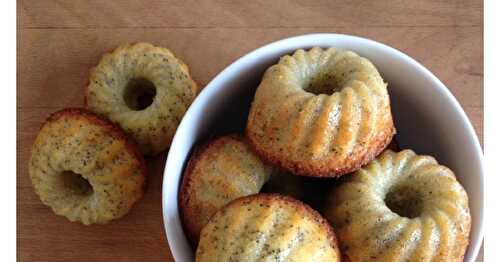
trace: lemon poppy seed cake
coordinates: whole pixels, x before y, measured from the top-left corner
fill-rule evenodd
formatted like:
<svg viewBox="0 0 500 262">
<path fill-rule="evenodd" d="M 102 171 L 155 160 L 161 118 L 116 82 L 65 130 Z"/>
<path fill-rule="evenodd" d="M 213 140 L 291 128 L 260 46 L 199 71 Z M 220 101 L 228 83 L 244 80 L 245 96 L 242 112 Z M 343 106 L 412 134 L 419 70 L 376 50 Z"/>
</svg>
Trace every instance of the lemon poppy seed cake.
<svg viewBox="0 0 500 262">
<path fill-rule="evenodd" d="M 278 63 L 267 70 L 256 92 L 249 115 L 246 132 L 250 142 L 257 152 L 270 162 L 299 175 L 329 177 L 342 175 L 356 170 L 377 156 L 391 140 L 395 132 L 391 113 L 389 97 L 386 85 L 374 65 L 368 60 L 350 51 L 338 50 L 334 48 L 323 49 L 316 47 L 308 51 L 298 50 L 292 55 L 283 56 Z"/>
<path fill-rule="evenodd" d="M 45 122 L 38 134 L 33 146 L 29 166 L 29 173 L 35 190 L 44 204 L 50 206 L 55 213 L 66 217 L 72 221 L 76 221 L 86 224 L 102 224 L 125 215 L 142 195 L 146 171 L 144 161 L 138 149 L 119 127 L 87 110 L 83 109 L 65 109 L 52 114 Z"/>
<path fill-rule="evenodd" d="M 187 66 L 166 48 L 157 47 L 147 43 L 121 45 L 112 52 L 104 55 L 98 65 L 92 69 L 86 96 L 86 103 L 88 108 L 97 113 L 104 115 L 112 121 L 118 124 L 137 141 L 142 152 L 149 155 L 153 155 L 166 149 L 170 144 L 177 127 L 187 109 L 195 98 L 197 91 L 197 86 L 191 77 Z"/>
<path fill-rule="evenodd" d="M 319 261 L 340 261 L 340 256 L 334 232 L 326 220 L 315 211 L 303 203 L 290 197 L 274 194 L 257 194 L 234 200 L 217 212 L 202 230 L 199 244 L 196 253 L 196 261 L 208 262 L 213 261 Z"/>
<path fill-rule="evenodd" d="M 185 170 L 179 193 L 179 205 L 184 228 L 191 242 L 195 245 L 198 241 L 200 232 L 213 214 L 230 201 L 240 197 L 258 193 L 271 174 L 272 168 L 261 161 L 259 157 L 252 152 L 242 136 L 236 135 L 226 135 L 209 141 L 194 151 Z"/>
<path fill-rule="evenodd" d="M 325 212 L 328 219 L 336 230 L 343 254 L 351 261 L 462 261 L 468 244 L 471 221 L 467 194 L 450 169 L 438 164 L 436 160 L 429 156 L 416 155 L 412 150 L 404 150 L 398 153 L 388 150 L 375 160 L 351 176 L 332 191 Z"/>
</svg>

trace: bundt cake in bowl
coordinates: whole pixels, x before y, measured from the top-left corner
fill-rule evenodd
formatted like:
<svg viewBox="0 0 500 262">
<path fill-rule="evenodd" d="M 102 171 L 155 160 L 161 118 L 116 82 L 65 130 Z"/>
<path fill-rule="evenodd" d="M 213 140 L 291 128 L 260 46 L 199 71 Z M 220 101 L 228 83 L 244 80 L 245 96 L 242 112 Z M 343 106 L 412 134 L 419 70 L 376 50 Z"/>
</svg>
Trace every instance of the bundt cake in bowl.
<svg viewBox="0 0 500 262">
<path fill-rule="evenodd" d="M 199 94 L 184 116 L 172 141 L 164 172 L 163 189 L 163 215 L 168 244 L 176 261 L 195 261 L 196 249 L 190 245 L 187 235 L 182 226 L 179 207 L 179 192 L 183 174 L 196 145 L 212 136 L 234 132 L 249 135 L 247 121 L 252 114 L 250 108 L 255 101 L 257 88 L 262 82 L 267 69 L 280 62 L 280 58 L 293 55 L 298 49 L 302 55 L 313 52 L 313 56 L 332 48 L 340 52 L 349 50 L 373 64 L 381 78 L 380 90 L 387 92 L 389 101 L 384 102 L 384 96 L 368 101 L 380 104 L 390 103 L 390 114 L 393 126 L 384 123 L 376 134 L 381 134 L 385 130 L 388 135 L 379 141 L 381 146 L 374 146 L 374 141 L 365 138 L 377 136 L 357 133 L 370 145 L 359 146 L 371 151 L 365 156 L 358 154 L 357 161 L 348 166 L 355 168 L 323 169 L 311 166 L 303 169 L 294 163 L 286 163 L 281 160 L 280 148 L 269 145 L 270 141 L 264 142 L 271 150 L 259 150 L 255 145 L 265 140 L 253 140 L 253 148 L 265 161 L 274 166 L 279 165 L 287 171 L 312 175 L 342 174 L 341 180 L 348 179 L 352 175 L 344 172 L 355 171 L 368 162 L 358 159 L 375 159 L 397 129 L 395 137 L 401 149 L 410 149 L 417 155 L 432 155 L 437 162 L 453 171 L 454 177 L 445 172 L 443 176 L 458 182 L 467 193 L 469 217 L 464 215 L 462 230 L 469 232 L 468 239 L 453 242 L 465 243 L 466 248 L 454 251 L 457 257 L 463 255 L 463 261 L 474 261 L 480 248 L 483 236 L 482 230 L 483 208 L 483 178 L 482 151 L 476 135 L 465 113 L 448 89 L 432 73 L 410 57 L 395 49 L 375 41 L 353 36 L 334 34 L 313 34 L 289 38 L 272 43 L 253 51 L 234 62 L 213 79 Z M 297 147 L 313 158 L 328 155 L 313 143 L 306 139 L 287 140 L 307 147 Z M 320 89 L 307 91 L 312 95 L 301 93 L 296 99 L 304 95 L 311 97 L 323 96 L 316 104 L 326 105 L 334 99 L 316 93 L 328 91 L 329 86 L 313 85 Z M 272 127 L 282 128 L 292 123 L 275 116 L 273 121 L 266 120 L 265 125 Z M 359 140 L 352 137 L 347 145 L 345 152 L 351 151 Z M 299 155 L 290 147 L 280 147 L 284 155 Z M 274 130 L 265 128 L 255 133 L 273 135 Z M 342 230 L 344 225 L 331 223 L 334 231 Z M 270 102 L 280 103 L 282 99 L 274 94 Z M 356 92 L 355 98 L 369 97 Z M 374 130 L 380 126 L 371 125 L 369 129 L 358 130 Z M 293 108 L 281 103 L 281 109 Z M 319 132 L 313 132 L 313 137 L 321 137 Z M 396 201 L 389 206 L 398 209 Z M 285 81 L 274 76 L 273 81 Z M 262 153 L 271 152 L 267 158 Z M 339 247 L 344 246 L 339 237 Z M 245 245 L 236 244 L 245 250 Z M 444 213 L 453 211 L 451 207 Z M 295 133 L 301 136 L 308 133 Z M 306 125 L 310 129 L 316 126 Z M 421 223 L 430 223 L 428 219 Z M 313 178 L 318 179 L 335 179 L 331 178 Z M 311 109 L 315 103 L 310 102 Z M 352 126 L 351 130 L 359 128 Z M 323 213 L 327 218 L 329 213 Z"/>
<path fill-rule="evenodd" d="M 179 204 L 185 231 L 194 245 L 198 242 L 200 231 L 208 222 L 211 216 L 226 204 L 235 199 L 249 195 L 257 194 L 268 180 L 273 170 L 271 166 L 264 164 L 258 156 L 252 152 L 242 136 L 231 134 L 212 139 L 195 149 L 185 169 L 179 195 Z"/>
<path fill-rule="evenodd" d="M 295 199 L 277 194 L 256 194 L 251 196 L 243 197 L 232 201 L 215 214 L 201 232 L 200 241 L 196 251 L 196 261 L 202 262 L 247 261 L 300 261 L 336 262 L 341 260 L 337 241 L 334 232 L 328 223 L 319 213 L 303 203 Z"/>
<path fill-rule="evenodd" d="M 450 169 L 440 164 L 431 156 L 417 155 L 411 150 L 404 150 L 397 153 L 387 149 L 378 158 L 337 184 L 329 195 L 324 214 L 334 227 L 340 241 L 343 254 L 351 261 L 462 261 L 468 244 L 471 221 L 467 194 Z"/>
<path fill-rule="evenodd" d="M 296 174 L 317 177 L 337 177 L 356 170 L 370 161 L 389 144 L 395 132 L 392 119 L 389 97 L 386 84 L 373 64 L 367 59 L 351 51 L 337 49 L 332 47 L 325 49 L 315 47 L 307 51 L 299 49 L 292 54 L 281 57 L 279 63 L 268 69 L 256 91 L 248 119 L 246 133 L 252 145 L 259 154 L 269 161 Z"/>
</svg>

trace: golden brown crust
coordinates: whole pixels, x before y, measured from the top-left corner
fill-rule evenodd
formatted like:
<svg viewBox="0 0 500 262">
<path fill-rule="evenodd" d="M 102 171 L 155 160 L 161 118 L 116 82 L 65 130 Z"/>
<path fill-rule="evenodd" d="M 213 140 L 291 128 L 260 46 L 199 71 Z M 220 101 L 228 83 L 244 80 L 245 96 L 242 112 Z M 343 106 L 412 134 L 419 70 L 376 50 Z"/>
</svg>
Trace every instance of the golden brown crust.
<svg viewBox="0 0 500 262">
<path fill-rule="evenodd" d="M 330 163 L 326 162 L 321 166 L 316 165 L 306 161 L 291 163 L 288 161 L 283 161 L 279 156 L 274 156 L 257 146 L 251 134 L 247 131 L 248 143 L 255 152 L 267 161 L 283 169 L 292 171 L 296 175 L 315 177 L 338 177 L 358 170 L 363 166 L 367 164 L 374 159 L 388 146 L 396 132 L 393 126 L 390 129 L 382 133 L 375 139 L 373 144 L 367 149 L 368 153 L 351 154 L 347 159 L 347 163 L 341 167 L 331 166 Z"/>
<path fill-rule="evenodd" d="M 298 211 L 305 214 L 310 216 L 313 220 L 317 222 L 318 225 L 326 231 L 332 248 L 336 251 L 338 257 L 341 257 L 337 238 L 334 231 L 332 227 L 326 219 L 318 212 L 305 203 L 292 197 L 279 194 L 267 193 L 261 193 L 259 194 L 253 195 L 245 198 L 258 199 L 262 199 L 268 202 L 279 200 L 280 201 L 285 201 L 292 204 L 296 207 Z"/>
<path fill-rule="evenodd" d="M 29 165 L 30 176 L 36 193 L 40 196 L 43 203 L 51 207 L 56 214 L 65 216 L 72 221 L 77 221 L 87 225 L 96 223 L 101 224 L 107 223 L 126 214 L 144 193 L 147 170 L 145 162 L 134 141 L 128 137 L 121 128 L 102 117 L 83 108 L 66 108 L 51 114 L 41 126 L 40 132 L 33 145 Z M 73 191 L 71 182 L 61 184 L 65 172 L 74 172 L 87 181 L 91 189 L 84 194 Z M 47 180 L 47 175 L 57 175 L 57 179 Z M 77 150 L 75 155 L 69 154 L 67 150 Z M 96 145 L 102 145 L 98 151 L 93 151 Z"/>
<path fill-rule="evenodd" d="M 286 205 L 293 206 L 297 213 L 299 213 L 312 219 L 321 228 L 326 232 L 330 245 L 340 259 L 341 255 L 339 248 L 337 239 L 335 233 L 333 229 L 326 219 L 321 216 L 318 212 L 306 204 L 292 197 L 274 193 L 260 193 L 252 195 L 243 197 L 236 199 L 225 205 L 223 209 L 226 210 L 232 207 L 243 205 L 248 202 L 257 201 L 261 202 L 263 205 L 271 203 L 279 202 Z M 217 212 L 210 221 L 214 220 L 216 216 L 219 216 L 221 212 Z"/>
<path fill-rule="evenodd" d="M 188 238 L 194 247 L 197 245 L 201 229 L 201 225 L 202 219 L 200 219 L 200 214 L 193 207 L 193 202 L 199 201 L 196 196 L 196 190 L 202 190 L 193 185 L 194 170 L 196 166 L 200 164 L 201 156 L 214 156 L 219 154 L 219 150 L 224 144 L 233 143 L 237 141 L 246 145 L 248 144 L 246 140 L 243 136 L 235 134 L 230 134 L 224 136 L 216 137 L 209 140 L 198 147 L 195 148 L 189 160 L 184 172 L 183 177 L 179 191 L 179 203 L 181 220 L 185 231 Z"/>
<path fill-rule="evenodd" d="M 387 86 L 373 64 L 368 60 L 350 51 L 314 47 L 308 51 L 300 49 L 295 51 L 293 55 L 282 57 L 278 63 L 268 68 L 255 94 L 250 111 L 245 132 L 254 150 L 266 160 L 282 168 L 303 176 L 322 177 L 337 177 L 355 171 L 375 158 L 387 145 L 395 134 Z"/>
<path fill-rule="evenodd" d="M 201 155 L 210 147 L 210 143 L 208 142 L 195 149 L 188 162 L 187 166 L 184 172 L 179 192 L 179 201 L 181 221 L 187 236 L 193 246 L 196 248 L 198 241 L 199 235 L 199 231 L 195 228 L 197 228 L 197 222 L 196 224 L 197 217 L 193 216 L 190 211 L 191 211 L 188 207 L 188 203 L 192 195 L 188 189 L 191 188 L 192 180 L 192 176 L 194 168 L 199 160 Z"/>
<path fill-rule="evenodd" d="M 62 117 L 66 116 L 75 117 L 80 117 L 82 116 L 90 122 L 103 128 L 113 137 L 121 141 L 124 141 L 128 152 L 135 156 L 140 163 L 140 167 L 144 176 L 147 177 L 147 167 L 144 159 L 135 141 L 126 134 L 120 126 L 116 124 L 111 122 L 102 116 L 95 113 L 87 109 L 83 108 L 78 108 L 68 108 L 62 109 L 51 114 L 40 127 L 40 131 L 45 125 L 56 121 Z"/>
</svg>

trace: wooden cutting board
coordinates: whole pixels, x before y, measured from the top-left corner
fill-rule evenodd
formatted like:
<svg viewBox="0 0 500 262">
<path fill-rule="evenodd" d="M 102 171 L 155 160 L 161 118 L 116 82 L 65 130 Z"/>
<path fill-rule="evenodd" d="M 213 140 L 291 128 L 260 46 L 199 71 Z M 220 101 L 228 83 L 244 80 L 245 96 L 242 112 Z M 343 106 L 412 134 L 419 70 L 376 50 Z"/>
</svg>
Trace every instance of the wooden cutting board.
<svg viewBox="0 0 500 262">
<path fill-rule="evenodd" d="M 219 72 L 233 61 L 248 52 L 269 42 L 295 35 L 319 32 L 344 33 L 368 37 L 392 46 L 412 56 L 428 68 L 447 85 L 463 107 L 472 122 L 481 142 L 483 138 L 483 6 L 482 0 L 430 0 L 412 1 L 390 0 L 368 1 L 357 0 L 329 1 L 267 1 L 89 1 L 19 0 L 17 6 L 17 178 L 17 259 L 21 261 L 173 261 L 166 241 L 161 214 L 161 186 L 165 155 L 148 159 L 150 170 L 146 194 L 127 216 L 108 225 L 96 226 L 84 226 L 55 215 L 42 203 L 32 190 L 27 168 L 30 149 L 40 125 L 50 113 L 65 107 L 82 106 L 89 68 L 97 64 L 102 54 L 125 42 L 146 41 L 169 48 L 189 65 L 193 76 L 202 87 Z"/>
</svg>

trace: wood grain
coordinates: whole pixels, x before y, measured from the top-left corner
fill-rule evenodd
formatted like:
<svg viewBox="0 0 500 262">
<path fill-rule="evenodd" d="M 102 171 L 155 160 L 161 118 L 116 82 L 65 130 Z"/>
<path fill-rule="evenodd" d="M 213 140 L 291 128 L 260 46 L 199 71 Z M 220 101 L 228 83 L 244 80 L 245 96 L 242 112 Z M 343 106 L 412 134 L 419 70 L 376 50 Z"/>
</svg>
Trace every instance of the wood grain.
<svg viewBox="0 0 500 262">
<path fill-rule="evenodd" d="M 284 27 L 314 27 L 318 28 L 335 26 L 353 28 L 359 26 L 385 26 L 389 27 L 406 26 L 461 26 L 480 25 L 482 21 L 482 0 L 425 0 L 413 1 L 391 0 L 377 1 L 351 0 L 289 1 L 285 0 L 267 1 L 212 1 L 202 0 L 174 1 L 154 0 L 145 2 L 129 0 L 119 1 L 78 0 L 74 1 L 25 1 L 19 1 L 20 17 L 20 25 L 24 28 L 45 28 L 50 27 L 61 28 L 119 28 L 142 27 L 146 28 L 161 27 L 210 28 L 210 27 L 237 28 L 257 27 L 261 28 Z"/>
<path fill-rule="evenodd" d="M 17 203 L 18 217 L 17 230 L 18 261 L 173 261 L 164 234 L 161 212 L 161 187 L 164 156 L 148 160 L 151 171 L 145 196 L 126 217 L 105 226 L 82 226 L 55 215 L 43 205 L 33 191 L 27 171 L 30 148 L 40 125 L 51 112 L 68 106 L 83 106 L 83 92 L 87 82 L 89 69 L 98 63 L 101 54 L 125 42 L 147 41 L 170 48 L 189 65 L 194 78 L 202 86 L 206 85 L 219 71 L 244 54 L 262 45 L 282 38 L 305 33 L 328 32 L 352 34 L 367 37 L 391 45 L 415 58 L 439 77 L 457 98 L 471 120 L 482 144 L 483 130 L 483 48 L 482 1 L 450 0 L 403 1 L 399 0 L 367 1 L 273 1 L 271 5 L 264 1 L 147 1 L 90 1 L 32 1 L 22 0 L 18 2 L 17 55 Z"/>
<path fill-rule="evenodd" d="M 125 29 L 22 29 L 19 34 L 20 48 L 19 85 L 29 91 L 29 95 L 18 92 L 18 106 L 24 108 L 58 108 L 81 105 L 83 101 L 83 90 L 86 86 L 89 69 L 97 63 L 103 52 L 107 51 L 124 42 L 147 41 L 170 48 L 190 66 L 192 75 L 202 87 L 226 66 L 245 53 L 262 45 L 286 37 L 311 32 L 315 32 L 316 28 L 243 29 L 147 29 L 127 28 Z M 482 28 L 474 26 L 466 27 L 409 27 L 397 28 L 375 27 L 359 27 L 354 29 L 334 28 L 324 28 L 323 32 L 349 33 L 367 37 L 386 43 L 405 52 L 419 61 L 433 72 L 446 84 L 461 103 L 469 115 L 482 113 L 483 80 L 482 55 L 482 38 L 477 36 L 482 34 Z M 478 135 L 482 139 L 482 120 L 474 122 Z M 59 95 L 56 99 L 46 99 L 49 92 Z"/>
</svg>

